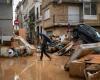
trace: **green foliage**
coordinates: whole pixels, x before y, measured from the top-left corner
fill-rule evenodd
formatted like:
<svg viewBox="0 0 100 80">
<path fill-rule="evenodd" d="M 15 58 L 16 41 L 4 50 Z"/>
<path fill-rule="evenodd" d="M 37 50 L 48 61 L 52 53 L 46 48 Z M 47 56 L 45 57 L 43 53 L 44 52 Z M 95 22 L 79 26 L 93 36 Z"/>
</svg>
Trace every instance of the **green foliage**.
<svg viewBox="0 0 100 80">
<path fill-rule="evenodd" d="M 33 18 L 29 18 L 29 26 L 33 26 L 33 28 L 35 24 L 32 19 Z"/>
</svg>

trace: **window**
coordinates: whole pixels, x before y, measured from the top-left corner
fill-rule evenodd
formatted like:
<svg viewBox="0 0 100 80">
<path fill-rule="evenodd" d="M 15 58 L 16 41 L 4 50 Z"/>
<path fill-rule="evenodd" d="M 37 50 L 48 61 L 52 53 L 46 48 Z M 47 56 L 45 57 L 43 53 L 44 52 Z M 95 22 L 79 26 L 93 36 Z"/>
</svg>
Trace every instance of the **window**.
<svg viewBox="0 0 100 80">
<path fill-rule="evenodd" d="M 86 3 L 84 3 L 84 14 L 87 15 L 96 15 L 96 3 L 92 3 L 88 2 Z"/>
<path fill-rule="evenodd" d="M 48 8 L 44 13 L 44 20 L 48 19 L 49 17 L 50 19 L 50 10 Z"/>
<path fill-rule="evenodd" d="M 39 10 L 37 6 L 37 19 L 39 19 Z"/>
<path fill-rule="evenodd" d="M 39 26 L 37 26 L 37 33 L 39 33 Z"/>
<path fill-rule="evenodd" d="M 91 3 L 91 15 L 96 15 L 96 9 L 97 11 L 96 7 L 96 4 L 95 3 Z"/>
</svg>

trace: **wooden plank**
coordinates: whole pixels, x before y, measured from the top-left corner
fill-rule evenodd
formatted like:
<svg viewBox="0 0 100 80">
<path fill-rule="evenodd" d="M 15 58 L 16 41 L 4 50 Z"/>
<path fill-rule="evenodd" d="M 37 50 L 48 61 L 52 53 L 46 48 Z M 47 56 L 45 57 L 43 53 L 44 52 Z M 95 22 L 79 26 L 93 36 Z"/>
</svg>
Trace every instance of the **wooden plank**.
<svg viewBox="0 0 100 80">
<path fill-rule="evenodd" d="M 78 60 L 79 61 L 83 62 L 90 63 L 100 64 L 100 55 L 94 54 L 90 54 Z"/>
</svg>

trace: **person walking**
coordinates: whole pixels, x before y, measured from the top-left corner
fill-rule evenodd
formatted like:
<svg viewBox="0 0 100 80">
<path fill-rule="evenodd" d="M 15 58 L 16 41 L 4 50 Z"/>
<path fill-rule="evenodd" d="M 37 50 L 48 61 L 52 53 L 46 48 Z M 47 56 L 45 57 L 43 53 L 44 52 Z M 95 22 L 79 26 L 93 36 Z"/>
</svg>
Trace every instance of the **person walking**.
<svg viewBox="0 0 100 80">
<path fill-rule="evenodd" d="M 46 50 L 47 46 L 47 41 L 43 36 L 41 39 L 41 54 L 40 59 L 42 62 L 43 56 L 44 53 L 49 59 L 51 62 L 51 57 L 47 54 Z"/>
</svg>

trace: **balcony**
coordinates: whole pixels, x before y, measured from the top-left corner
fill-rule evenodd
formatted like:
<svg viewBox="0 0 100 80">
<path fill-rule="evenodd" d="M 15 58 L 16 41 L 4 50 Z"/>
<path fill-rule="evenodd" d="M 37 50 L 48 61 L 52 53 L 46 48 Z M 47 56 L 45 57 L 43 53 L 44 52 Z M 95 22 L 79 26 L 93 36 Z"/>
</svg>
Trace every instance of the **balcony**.
<svg viewBox="0 0 100 80">
<path fill-rule="evenodd" d="M 72 25 L 76 25 L 82 23 L 88 24 L 92 26 L 100 26 L 100 15 L 98 15 L 98 19 L 96 20 L 95 20 L 87 19 L 89 20 L 83 19 L 83 16 L 75 15 L 71 14 L 73 15 L 66 16 L 68 15 L 53 15 L 51 19 L 52 19 L 53 25 L 55 26 L 59 25 L 64 26 L 68 25 L 69 22 L 71 26 Z"/>
<path fill-rule="evenodd" d="M 72 15 L 69 16 L 65 15 L 54 15 L 52 16 L 48 19 L 43 21 L 43 24 L 44 28 L 49 28 L 55 26 L 67 26 L 69 22 L 71 25 L 76 25 L 82 22 L 82 21 L 79 16 L 75 16 L 74 14 L 74 16 Z M 75 18 L 74 18 L 72 17 L 76 17 L 76 20 Z M 79 18 L 78 20 L 77 17 Z M 70 18 L 71 18 L 71 19 L 70 20 Z"/>
<path fill-rule="evenodd" d="M 41 22 L 42 20 L 42 16 L 38 16 L 40 17 L 37 19 L 36 18 L 36 22 Z"/>
<path fill-rule="evenodd" d="M 96 20 L 91 20 L 87 19 L 89 20 L 83 19 L 83 16 L 75 15 L 68 15 L 70 16 L 64 15 L 54 15 L 52 16 L 48 19 L 47 20 L 43 20 L 43 24 L 44 28 L 48 28 L 56 26 L 67 26 L 69 24 L 73 26 L 75 26 L 81 23 L 83 23 L 93 26 L 100 26 L 100 19 L 100 15 L 98 15 L 99 18 Z"/>
<path fill-rule="evenodd" d="M 44 0 L 44 2 L 42 2 L 42 8 L 46 7 L 47 6 L 51 3 L 59 4 L 64 3 L 78 3 L 76 4 L 80 3 L 78 4 L 85 2 L 100 2 L 100 0 Z"/>
<path fill-rule="evenodd" d="M 80 23 L 82 23 L 82 21 L 83 21 L 79 15 L 68 15 L 70 16 L 64 15 L 54 15 L 53 18 L 53 25 L 56 25 L 54 26 L 59 25 L 63 25 L 61 26 L 66 25 L 68 25 L 69 22 L 71 25 L 76 25 Z"/>
<path fill-rule="evenodd" d="M 76 3 L 89 2 L 100 2 L 100 0 L 51 0 L 52 2 L 59 3 L 65 2 Z"/>
</svg>

